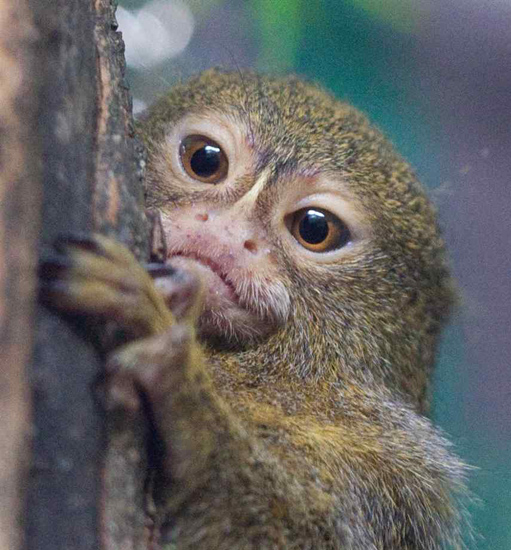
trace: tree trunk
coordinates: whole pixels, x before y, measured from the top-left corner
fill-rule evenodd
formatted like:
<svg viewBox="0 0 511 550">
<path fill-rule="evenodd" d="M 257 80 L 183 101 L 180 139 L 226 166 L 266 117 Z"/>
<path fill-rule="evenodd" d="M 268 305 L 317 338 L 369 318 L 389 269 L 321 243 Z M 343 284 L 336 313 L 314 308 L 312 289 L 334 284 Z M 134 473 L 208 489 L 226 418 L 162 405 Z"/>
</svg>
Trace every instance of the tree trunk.
<svg viewBox="0 0 511 550">
<path fill-rule="evenodd" d="M 26 372 L 29 361 L 34 328 L 33 313 L 36 254 L 36 240 L 39 228 L 41 191 L 39 179 L 38 144 L 35 138 L 36 126 L 35 100 L 37 92 L 33 77 L 35 32 L 31 21 L 30 12 L 24 0 L 0 0 L 0 355 L 1 359 L 0 378 L 0 550 L 17 550 L 21 544 L 22 489 L 26 480 L 29 425 L 29 392 Z"/>
<path fill-rule="evenodd" d="M 58 235 L 98 231 L 116 236 L 140 257 L 147 256 L 148 230 L 142 208 L 140 153 L 134 138 L 129 97 L 123 79 L 123 43 L 116 32 L 112 0 L 0 0 L 0 352 L 2 359 L 0 385 L 0 550 L 16 550 L 22 547 L 32 550 L 127 550 L 145 547 L 144 516 L 145 424 L 142 418 L 122 418 L 105 412 L 100 395 L 102 360 L 82 321 L 71 321 L 35 304 L 37 249 L 45 255 Z"/>
</svg>

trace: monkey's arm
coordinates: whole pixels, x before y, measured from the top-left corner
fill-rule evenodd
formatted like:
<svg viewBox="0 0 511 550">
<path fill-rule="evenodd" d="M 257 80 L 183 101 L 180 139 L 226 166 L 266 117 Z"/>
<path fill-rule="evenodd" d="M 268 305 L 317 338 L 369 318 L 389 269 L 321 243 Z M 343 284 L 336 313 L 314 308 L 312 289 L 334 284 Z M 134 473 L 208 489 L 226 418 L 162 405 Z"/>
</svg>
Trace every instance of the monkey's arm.
<svg viewBox="0 0 511 550">
<path fill-rule="evenodd" d="M 162 537 L 177 544 L 178 549 L 344 549 L 440 549 L 454 533 L 455 515 L 450 492 L 456 484 L 459 467 L 428 423 L 404 407 L 385 400 L 385 396 L 352 390 L 339 391 L 337 417 L 323 423 L 313 416 L 291 417 L 274 406 L 258 404 L 247 396 L 231 406 L 224 402 L 212 383 L 194 333 L 197 288 L 188 280 L 169 281 L 166 294 L 173 294 L 172 315 L 146 273 L 125 250 L 104 238 L 70 245 L 69 261 L 45 264 L 46 296 L 60 309 L 114 319 L 132 334 L 133 341 L 110 355 L 112 393 L 131 407 L 129 387 L 134 387 L 146 397 L 156 429 L 164 447 L 159 492 L 163 513 Z"/>
<path fill-rule="evenodd" d="M 122 373 L 128 368 L 148 398 L 159 434 L 165 445 L 163 471 L 168 478 L 162 493 L 167 516 L 172 522 L 163 530 L 178 548 L 245 549 L 348 549 L 440 549 L 449 537 L 455 538 L 456 520 L 451 492 L 456 484 L 459 465 L 445 449 L 445 444 L 427 423 L 402 406 L 385 400 L 384 396 L 360 396 L 350 391 L 339 392 L 339 400 L 344 401 L 344 418 L 333 422 L 319 422 L 312 416 L 290 417 L 276 407 L 262 405 L 246 396 L 243 402 L 232 407 L 221 399 L 209 380 L 202 357 L 194 342 L 191 327 L 178 324 L 169 332 L 132 345 L 113 357 Z"/>
</svg>

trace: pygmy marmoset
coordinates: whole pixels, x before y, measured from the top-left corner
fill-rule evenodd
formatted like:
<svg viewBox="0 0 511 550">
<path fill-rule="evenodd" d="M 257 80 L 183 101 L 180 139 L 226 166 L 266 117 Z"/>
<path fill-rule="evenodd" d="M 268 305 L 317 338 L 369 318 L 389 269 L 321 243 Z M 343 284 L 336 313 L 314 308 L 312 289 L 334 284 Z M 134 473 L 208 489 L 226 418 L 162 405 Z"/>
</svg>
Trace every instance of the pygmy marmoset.
<svg viewBox="0 0 511 550">
<path fill-rule="evenodd" d="M 147 399 L 163 450 L 157 487 L 162 539 L 180 549 L 242 550 L 273 549 L 431 550 L 462 546 L 457 496 L 463 492 L 465 468 L 427 418 L 429 382 L 439 335 L 453 302 L 453 292 L 435 214 L 413 172 L 381 134 L 358 111 L 311 84 L 292 77 L 282 78 L 211 70 L 171 90 L 142 116 L 138 128 L 148 151 L 146 189 L 147 205 L 160 211 L 172 270 L 155 282 L 123 247 L 102 237 L 68 242 L 69 263 L 50 277 L 47 293 L 59 309 L 116 320 L 130 337 L 109 355 L 111 379 L 128 380 Z"/>
</svg>

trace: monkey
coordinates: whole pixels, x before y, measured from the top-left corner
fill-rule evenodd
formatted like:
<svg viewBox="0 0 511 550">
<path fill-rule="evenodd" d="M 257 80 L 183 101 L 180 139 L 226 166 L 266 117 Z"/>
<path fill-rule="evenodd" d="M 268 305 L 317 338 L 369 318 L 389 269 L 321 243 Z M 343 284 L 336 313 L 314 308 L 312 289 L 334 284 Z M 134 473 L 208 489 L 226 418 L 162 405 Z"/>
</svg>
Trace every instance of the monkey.
<svg viewBox="0 0 511 550">
<path fill-rule="evenodd" d="M 366 116 L 317 85 L 294 76 L 275 76 L 211 69 L 173 87 L 140 117 L 136 128 L 147 149 L 146 205 L 159 213 L 167 247 L 165 264 L 145 267 L 116 241 L 99 235 L 66 240 L 62 256 L 47 260 L 43 276 L 45 299 L 59 310 L 117 323 L 126 338 L 108 353 L 107 372 L 119 406 L 137 408 L 142 397 L 147 404 L 161 451 L 154 488 L 161 548 L 217 550 L 434 550 L 463 547 L 463 507 L 467 469 L 442 433 L 428 420 L 430 384 L 438 342 L 457 297 L 434 208 L 410 166 Z"/>
</svg>

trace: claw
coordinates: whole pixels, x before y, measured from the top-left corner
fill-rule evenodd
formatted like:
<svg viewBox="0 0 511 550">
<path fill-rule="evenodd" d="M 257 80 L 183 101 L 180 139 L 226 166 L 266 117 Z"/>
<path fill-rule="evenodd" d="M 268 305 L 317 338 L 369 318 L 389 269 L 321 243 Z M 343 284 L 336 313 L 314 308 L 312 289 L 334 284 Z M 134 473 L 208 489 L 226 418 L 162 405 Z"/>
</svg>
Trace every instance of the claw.
<svg viewBox="0 0 511 550">
<path fill-rule="evenodd" d="M 50 254 L 43 257 L 40 262 L 38 268 L 38 272 L 39 278 L 45 281 L 52 281 L 61 278 L 65 273 L 68 270 L 72 267 L 73 263 L 71 259 L 67 256 L 53 255 Z"/>
<path fill-rule="evenodd" d="M 153 279 L 161 277 L 173 276 L 176 272 L 175 268 L 168 264 L 156 263 L 148 263 L 144 265 L 146 270 Z"/>
<path fill-rule="evenodd" d="M 104 248 L 96 237 L 88 233 L 70 233 L 61 235 L 57 238 L 54 244 L 56 250 L 63 253 L 67 252 L 69 246 L 75 246 L 104 256 L 105 254 Z"/>
<path fill-rule="evenodd" d="M 60 280 L 53 280 L 51 281 L 43 281 L 39 283 L 38 288 L 41 299 L 46 302 L 53 302 L 53 297 L 56 295 L 64 294 L 68 291 L 69 287 L 68 283 L 64 281 Z"/>
<path fill-rule="evenodd" d="M 150 225 L 150 258 L 152 262 L 163 263 L 167 257 L 167 247 L 165 233 L 162 222 L 161 214 L 157 209 L 149 208 L 146 211 L 146 215 Z"/>
</svg>

